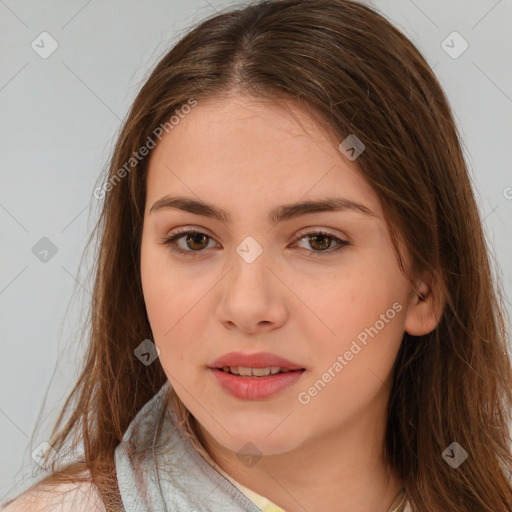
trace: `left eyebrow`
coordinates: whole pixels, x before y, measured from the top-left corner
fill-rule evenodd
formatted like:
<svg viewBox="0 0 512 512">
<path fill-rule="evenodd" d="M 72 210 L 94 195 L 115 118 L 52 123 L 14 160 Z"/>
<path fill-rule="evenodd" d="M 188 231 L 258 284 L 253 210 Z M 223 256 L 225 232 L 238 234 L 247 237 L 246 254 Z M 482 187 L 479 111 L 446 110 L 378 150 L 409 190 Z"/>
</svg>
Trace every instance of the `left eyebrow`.
<svg viewBox="0 0 512 512">
<path fill-rule="evenodd" d="M 274 224 L 300 216 L 313 213 L 354 211 L 361 214 L 378 218 L 380 217 L 369 208 L 362 204 L 347 198 L 339 197 L 332 197 L 319 200 L 287 204 L 276 207 L 271 210 L 268 215 L 268 219 L 269 223 Z M 173 208 L 185 211 L 194 214 L 217 219 L 228 224 L 231 219 L 230 213 L 223 209 L 214 205 L 198 200 L 182 196 L 165 196 L 154 203 L 151 208 L 149 214 L 162 209 Z"/>
</svg>

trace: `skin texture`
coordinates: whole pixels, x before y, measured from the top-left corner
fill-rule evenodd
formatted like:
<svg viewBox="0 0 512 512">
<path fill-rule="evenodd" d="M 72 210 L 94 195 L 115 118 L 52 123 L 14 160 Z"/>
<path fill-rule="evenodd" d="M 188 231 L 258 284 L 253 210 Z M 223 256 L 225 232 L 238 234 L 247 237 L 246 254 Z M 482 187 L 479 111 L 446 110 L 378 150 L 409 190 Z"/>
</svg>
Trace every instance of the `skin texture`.
<svg viewBox="0 0 512 512">
<path fill-rule="evenodd" d="M 141 253 L 141 273 L 147 312 L 163 368 L 184 404 L 199 421 L 208 452 L 221 468 L 241 483 L 289 511 L 334 510 L 341 512 L 386 512 L 403 484 L 399 477 L 385 471 L 381 456 L 391 372 L 404 332 L 419 336 L 435 329 L 440 312 L 432 307 L 428 279 L 416 281 L 426 300 L 420 300 L 399 270 L 377 195 L 339 151 L 332 138 L 299 105 L 291 104 L 294 116 L 281 109 L 246 96 L 234 95 L 228 98 L 202 101 L 173 128 L 152 152 L 148 174 L 146 204 Z M 221 388 L 207 366 L 222 354 L 236 350 L 250 353 L 266 351 L 285 357 L 307 369 L 296 384 L 265 400 L 240 400 L 229 395 Z M 362 203 L 376 213 L 377 218 L 352 211 L 312 213 L 273 225 L 267 221 L 268 211 L 278 205 L 323 198 L 338 195 Z M 373 325 L 391 308 L 395 313 L 361 349 L 306 405 L 298 400 L 299 393 L 306 391 L 348 350 L 361 332 Z M 181 195 L 206 201 L 227 210 L 233 216 L 230 223 L 174 209 L 149 210 L 153 204 L 166 195 Z M 180 228 L 196 228 L 211 238 L 187 242 L 186 235 L 175 243 L 189 253 L 199 246 L 202 252 L 197 258 L 176 254 L 160 241 Z M 235 250 L 248 235 L 256 239 L 264 252 L 249 265 Z M 340 247 L 334 239 L 312 241 L 302 235 L 322 229 L 352 244 Z M 239 454 L 257 455 L 249 464 Z"/>
</svg>

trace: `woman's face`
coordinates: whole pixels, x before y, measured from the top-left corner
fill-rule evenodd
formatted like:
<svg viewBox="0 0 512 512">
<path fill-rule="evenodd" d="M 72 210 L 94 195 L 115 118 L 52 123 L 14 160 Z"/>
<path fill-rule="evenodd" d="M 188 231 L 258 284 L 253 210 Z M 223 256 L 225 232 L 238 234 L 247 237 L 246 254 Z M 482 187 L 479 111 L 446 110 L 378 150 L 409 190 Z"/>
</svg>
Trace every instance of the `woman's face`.
<svg viewBox="0 0 512 512">
<path fill-rule="evenodd" d="M 296 105 L 292 107 L 300 123 L 280 108 L 239 96 L 228 99 L 201 101 L 158 143 L 150 158 L 141 257 L 142 282 L 148 317 L 164 371 L 184 404 L 198 420 L 203 431 L 222 447 L 235 452 L 252 451 L 268 456 L 303 447 L 309 442 L 342 432 L 351 422 L 366 417 L 369 425 L 383 420 L 392 369 L 405 329 L 416 335 L 424 321 L 416 311 L 416 295 L 398 268 L 377 196 L 341 154 L 336 144 Z M 338 209 L 294 205 L 327 200 L 338 201 Z M 162 242 L 179 231 L 182 236 L 169 245 Z M 231 366 L 228 374 L 219 366 Z M 341 207 L 357 203 L 363 207 Z M 169 204 L 179 196 L 183 201 Z M 221 360 L 231 352 L 231 360 Z M 427 323 L 425 333 L 434 327 Z M 208 203 L 208 207 L 191 204 Z"/>
</svg>

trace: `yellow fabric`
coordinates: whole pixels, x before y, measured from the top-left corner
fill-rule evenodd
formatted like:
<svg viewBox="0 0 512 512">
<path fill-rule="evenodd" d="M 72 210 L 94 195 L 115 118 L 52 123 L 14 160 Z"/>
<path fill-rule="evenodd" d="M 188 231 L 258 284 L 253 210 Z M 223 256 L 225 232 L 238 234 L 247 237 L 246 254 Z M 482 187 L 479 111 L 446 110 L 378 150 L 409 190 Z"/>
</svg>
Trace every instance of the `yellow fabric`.
<svg viewBox="0 0 512 512">
<path fill-rule="evenodd" d="M 252 502 L 263 512 L 286 512 L 285 510 L 279 507 L 272 502 L 266 498 L 251 490 L 244 486 L 243 486 L 224 471 L 211 459 L 208 461 L 226 478 L 234 485 Z"/>
<path fill-rule="evenodd" d="M 238 487 L 241 491 L 243 493 L 263 512 L 285 512 L 284 510 L 276 505 L 266 498 L 260 495 L 236 482 L 231 479 L 233 484 Z"/>
</svg>

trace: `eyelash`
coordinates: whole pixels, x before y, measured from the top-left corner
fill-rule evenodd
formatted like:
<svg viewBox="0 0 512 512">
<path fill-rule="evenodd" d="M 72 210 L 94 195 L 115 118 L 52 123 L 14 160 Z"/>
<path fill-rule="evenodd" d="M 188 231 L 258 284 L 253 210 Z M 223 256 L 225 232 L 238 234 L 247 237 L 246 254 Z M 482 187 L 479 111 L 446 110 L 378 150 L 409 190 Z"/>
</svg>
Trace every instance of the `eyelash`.
<svg viewBox="0 0 512 512">
<path fill-rule="evenodd" d="M 198 234 L 207 236 L 211 240 L 213 239 L 205 233 L 195 229 L 184 229 L 174 233 L 172 236 L 164 238 L 161 243 L 168 246 L 170 250 L 176 253 L 184 255 L 188 257 L 197 257 L 202 255 L 206 250 L 199 250 L 195 251 L 189 250 L 184 250 L 178 247 L 175 242 L 184 236 L 190 234 L 194 236 Z M 316 235 L 326 236 L 332 239 L 338 243 L 338 246 L 333 250 L 325 251 L 311 250 L 309 251 L 310 255 L 321 256 L 337 252 L 345 246 L 353 245 L 352 243 L 342 239 L 328 232 L 320 230 L 318 231 L 312 231 L 300 234 L 294 241 L 295 242 L 299 241 L 309 236 Z"/>
</svg>

